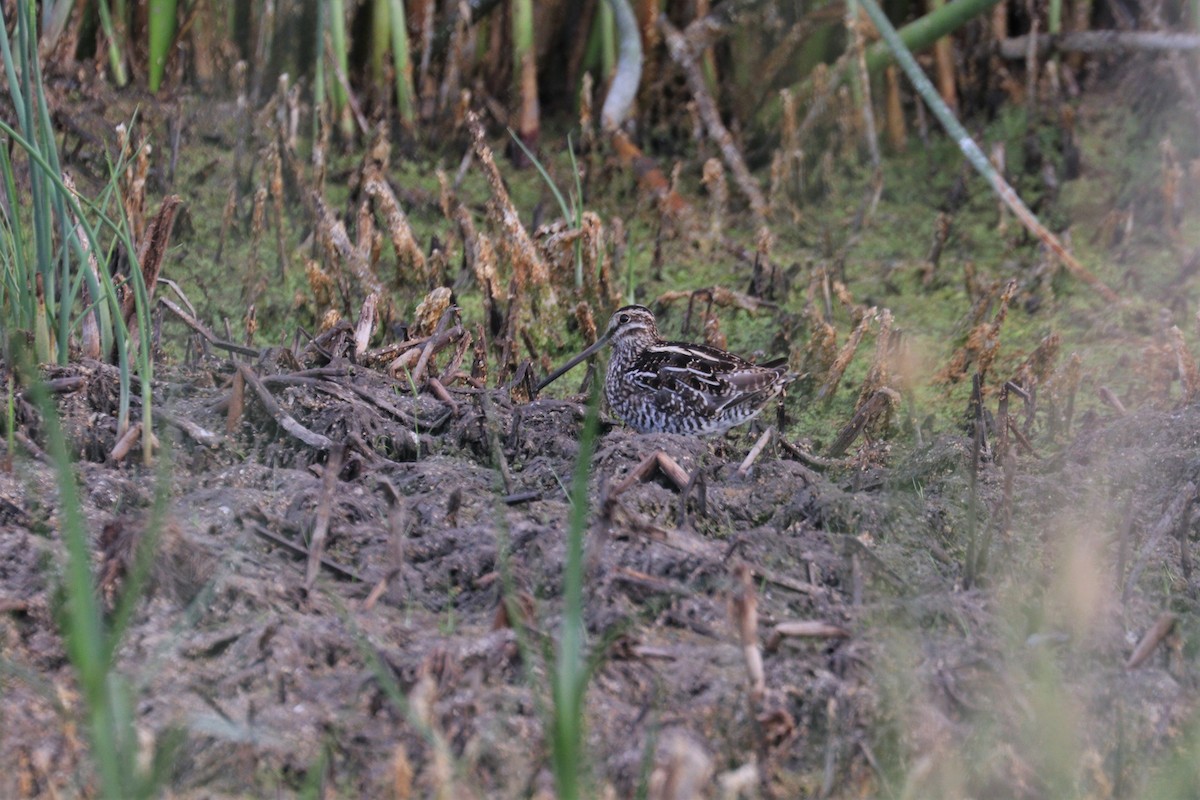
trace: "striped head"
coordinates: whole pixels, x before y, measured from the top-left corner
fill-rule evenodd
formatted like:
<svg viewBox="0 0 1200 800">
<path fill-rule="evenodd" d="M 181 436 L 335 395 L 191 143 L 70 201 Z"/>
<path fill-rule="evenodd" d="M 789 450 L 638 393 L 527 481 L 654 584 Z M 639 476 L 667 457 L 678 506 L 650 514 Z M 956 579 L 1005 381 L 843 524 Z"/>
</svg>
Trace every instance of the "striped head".
<svg viewBox="0 0 1200 800">
<path fill-rule="evenodd" d="M 652 312 L 643 305 L 628 305 L 617 310 L 611 318 L 605 333 L 601 339 L 610 342 L 616 358 L 623 361 L 651 346 L 662 341 Z"/>
</svg>

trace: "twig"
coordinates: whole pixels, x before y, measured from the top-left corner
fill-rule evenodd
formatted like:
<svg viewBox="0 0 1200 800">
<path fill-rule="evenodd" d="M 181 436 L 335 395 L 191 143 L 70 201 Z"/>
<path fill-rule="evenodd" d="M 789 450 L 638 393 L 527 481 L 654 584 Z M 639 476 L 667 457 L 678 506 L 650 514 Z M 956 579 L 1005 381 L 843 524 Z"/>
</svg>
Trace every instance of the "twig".
<svg viewBox="0 0 1200 800">
<path fill-rule="evenodd" d="M 123 460 L 140 439 L 142 428 L 142 423 L 138 422 L 130 426 L 115 444 L 111 456 L 112 462 L 119 462 Z"/>
<path fill-rule="evenodd" d="M 215 448 L 219 446 L 221 440 L 218 435 L 189 420 L 159 409 L 154 412 L 157 417 L 178 428 L 199 444 L 211 448 Z"/>
<path fill-rule="evenodd" d="M 281 547 L 300 557 L 307 557 L 308 553 L 306 548 L 274 533 L 254 520 L 243 519 L 242 524 L 255 535 L 271 543 Z M 363 577 L 353 570 L 322 556 L 320 561 L 321 565 L 335 574 L 348 579 L 363 583 L 367 582 Z"/>
<path fill-rule="evenodd" d="M 1081 31 L 1058 34 L 1040 34 L 1035 37 L 1033 48 L 1036 54 L 1051 52 L 1101 53 L 1130 51 L 1171 52 L 1200 50 L 1200 35 L 1175 33 L 1160 31 Z M 999 44 L 999 54 L 1006 60 L 1023 60 L 1030 48 L 1030 35 L 1023 35 L 1002 40 Z"/>
<path fill-rule="evenodd" d="M 1100 386 L 1097 391 L 1101 400 L 1112 408 L 1121 416 L 1125 416 L 1129 413 L 1121 400 L 1117 396 L 1113 390 L 1106 386 Z"/>
<path fill-rule="evenodd" d="M 731 617 L 741 645 L 750 689 L 750 703 L 752 711 L 756 716 L 766 691 L 765 675 L 762 654 L 758 640 L 758 627 L 757 598 L 751 569 L 744 563 L 739 563 L 734 569 L 735 586 L 729 604 Z"/>
<path fill-rule="evenodd" d="M 311 594 L 319 573 L 320 562 L 324 552 L 331 516 L 334 492 L 341 468 L 344 451 L 344 445 L 336 444 L 330 448 L 322 479 L 322 483 L 312 535 L 309 545 L 305 584 L 305 592 Z"/>
<path fill-rule="evenodd" d="M 1186 524 L 1186 516 L 1191 505 L 1197 501 L 1197 485 L 1190 480 L 1183 486 L 1160 516 L 1138 552 L 1122 593 L 1122 602 L 1127 603 L 1130 593 L 1137 582 L 1147 562 L 1147 558 L 1163 537 L 1181 520 Z"/>
<path fill-rule="evenodd" d="M 484 421 L 484 425 L 494 464 L 500 472 L 506 495 L 513 495 L 513 481 L 509 465 L 500 440 L 499 430 L 489 392 L 485 388 L 476 394 Z"/>
<path fill-rule="evenodd" d="M 876 391 L 855 413 L 848 424 L 839 432 L 837 437 L 827 452 L 827 458 L 838 458 L 842 456 L 870 421 L 879 415 L 893 403 L 898 403 L 900 399 L 899 393 L 892 389 L 885 387 Z"/>
<path fill-rule="evenodd" d="M 737 470 L 737 474 L 740 478 L 744 478 L 749 474 L 750 470 L 757 459 L 768 443 L 775 429 L 769 426 L 762 434 L 751 449 Z"/>
<path fill-rule="evenodd" d="M 664 35 L 673 60 L 683 69 L 698 111 L 712 140 L 716 143 L 738 186 L 747 197 L 758 224 L 765 224 L 768 208 L 760 187 L 748 168 L 730 133 L 721 120 L 719 112 L 709 92 L 695 57 L 683 35 L 670 22 L 664 13 L 658 20 L 658 27 Z"/>
<path fill-rule="evenodd" d="M 1176 614 L 1165 610 L 1157 619 L 1153 625 L 1144 635 L 1125 664 L 1126 669 L 1134 669 L 1142 665 L 1150 656 L 1158 645 L 1162 641 L 1174 630 L 1177 620 Z"/>
<path fill-rule="evenodd" d="M 764 644 L 764 650 L 769 653 L 776 652 L 785 638 L 847 638 L 851 635 L 849 631 L 836 625 L 827 622 L 816 620 L 795 620 L 776 624 Z"/>
<path fill-rule="evenodd" d="M 322 450 L 327 450 L 334 444 L 329 438 L 321 434 L 316 433 L 303 426 L 280 407 L 262 381 L 250 368 L 243 364 L 238 364 L 238 371 L 247 384 L 251 386 L 269 414 L 281 428 L 308 446 Z"/>
<path fill-rule="evenodd" d="M 164 306 L 189 327 L 199 334 L 207 341 L 214 346 L 235 353 L 258 358 L 261 354 L 259 350 L 220 339 L 194 317 L 186 312 L 175 303 L 163 297 L 159 297 L 158 302 Z"/>
</svg>

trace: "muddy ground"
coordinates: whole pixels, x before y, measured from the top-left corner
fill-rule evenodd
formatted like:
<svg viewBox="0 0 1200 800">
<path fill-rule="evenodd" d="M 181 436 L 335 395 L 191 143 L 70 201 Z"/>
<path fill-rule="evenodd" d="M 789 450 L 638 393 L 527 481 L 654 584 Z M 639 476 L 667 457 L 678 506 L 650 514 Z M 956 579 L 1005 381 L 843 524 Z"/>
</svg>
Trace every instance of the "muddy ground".
<svg viewBox="0 0 1200 800">
<path fill-rule="evenodd" d="M 1021 459 L 1011 491 L 1014 524 L 996 534 L 982 588 L 961 589 L 972 438 L 947 434 L 878 465 L 866 460 L 821 470 L 772 445 L 743 476 L 737 469 L 754 438 L 746 432 L 715 441 L 670 435 L 639 435 L 605 420 L 592 462 L 586 553 L 585 616 L 590 647 L 602 651 L 586 697 L 588 779 L 607 796 L 630 797 L 676 773 L 698 770 L 702 781 L 756 764 L 748 796 L 930 796 L 1051 797 L 1064 786 L 1091 796 L 1125 796 L 1144 784 L 1190 715 L 1197 672 L 1187 641 L 1195 626 L 1188 534 L 1199 469 L 1200 411 L 1193 407 L 1087 418 L 1061 445 Z M 175 797 L 287 795 L 319 776 L 331 796 L 413 796 L 516 797 L 547 790 L 548 643 L 558 633 L 568 500 L 584 413 L 583 399 L 512 405 L 504 391 L 454 390 L 452 406 L 423 395 L 417 402 L 377 373 L 334 361 L 316 386 L 273 384 L 282 407 L 309 430 L 349 442 L 329 503 L 328 566 L 306 594 L 304 546 L 321 503 L 323 455 L 284 433 L 253 398 L 231 438 L 209 448 L 169 427 L 169 503 L 152 586 L 121 647 L 119 667 L 136 691 L 137 726 L 147 747 L 174 729 L 184 732 L 168 782 Z M 56 620 L 62 552 L 51 468 L 25 453 L 3 474 L 0 528 L 1 627 L 5 667 L 0 792 L 5 797 L 72 795 L 90 785 L 78 697 Z M 93 363 L 51 373 L 65 388 L 57 399 L 75 453 L 85 515 L 97 542 L 97 572 L 125 557 L 147 524 L 161 472 L 96 460 L 111 447 L 115 372 Z M 216 356 L 160 377 L 154 398 L 161 412 L 223 432 L 232 365 Z M 786 638 L 763 654 L 766 693 L 753 697 L 730 605 L 742 563 L 752 572 L 763 644 L 778 623 L 801 620 L 828 625 L 821 636 Z M 687 498 L 658 471 L 615 496 L 613 489 L 635 465 L 658 450 L 669 455 L 704 487 Z M 1136 670 L 1124 669 L 1135 643 L 1168 605 L 1182 615 L 1175 632 Z M 1004 476 L 984 451 L 979 480 L 981 518 L 1005 503 Z M 512 482 L 506 487 L 488 433 L 494 430 Z M 1061 742 L 1046 731 L 1060 712 L 1071 715 Z M 37 412 L 23 402 L 17 412 L 37 440 Z M 515 630 L 500 608 L 507 594 L 521 618 Z M 1123 600 L 1118 566 L 1137 581 Z M 363 399 L 384 396 L 405 420 Z M 359 386 L 362 394 L 330 395 L 328 386 Z M 1048 746 L 1069 763 L 1042 765 Z M 385 684 L 393 681 L 408 703 L 398 703 Z"/>
</svg>

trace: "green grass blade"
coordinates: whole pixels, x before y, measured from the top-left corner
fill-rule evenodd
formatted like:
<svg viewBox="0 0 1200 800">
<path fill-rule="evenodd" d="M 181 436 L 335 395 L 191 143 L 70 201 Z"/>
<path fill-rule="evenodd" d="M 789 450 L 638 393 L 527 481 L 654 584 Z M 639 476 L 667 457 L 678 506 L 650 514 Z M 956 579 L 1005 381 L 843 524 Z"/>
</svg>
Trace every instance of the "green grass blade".
<svg viewBox="0 0 1200 800">
<path fill-rule="evenodd" d="M 587 528 L 588 508 L 587 496 L 592 457 L 595 451 L 599 426 L 599 383 L 594 381 L 580 442 L 579 455 L 571 485 L 571 508 L 568 524 L 564 573 L 564 606 L 553 680 L 554 712 L 551 745 L 553 770 L 560 800 L 576 800 L 580 797 L 583 766 L 583 722 L 584 702 L 589 672 L 584 656 L 583 585 L 583 540 Z"/>
</svg>

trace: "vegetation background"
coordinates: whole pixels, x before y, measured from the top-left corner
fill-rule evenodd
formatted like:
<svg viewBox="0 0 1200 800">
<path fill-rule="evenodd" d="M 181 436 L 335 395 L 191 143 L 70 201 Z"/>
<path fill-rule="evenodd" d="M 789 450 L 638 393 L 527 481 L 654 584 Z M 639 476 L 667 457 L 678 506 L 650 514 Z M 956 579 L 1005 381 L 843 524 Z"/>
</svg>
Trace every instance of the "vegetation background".
<svg viewBox="0 0 1200 800">
<path fill-rule="evenodd" d="M 1190 549 L 1199 516 L 1200 195 L 1200 6 L 1193 0 L 982 0 L 774 2 L 770 0 L 6 0 L 2 9 L 0 373 L 5 391 L 0 501 L 0 796 L 182 797 L 1194 797 L 1197 791 L 1197 586 Z M 800 379 L 756 424 L 717 440 L 629 432 L 603 411 L 594 367 L 541 390 L 540 377 L 596 339 L 612 310 L 629 301 L 651 306 L 665 334 L 763 359 L 786 354 Z"/>
</svg>

